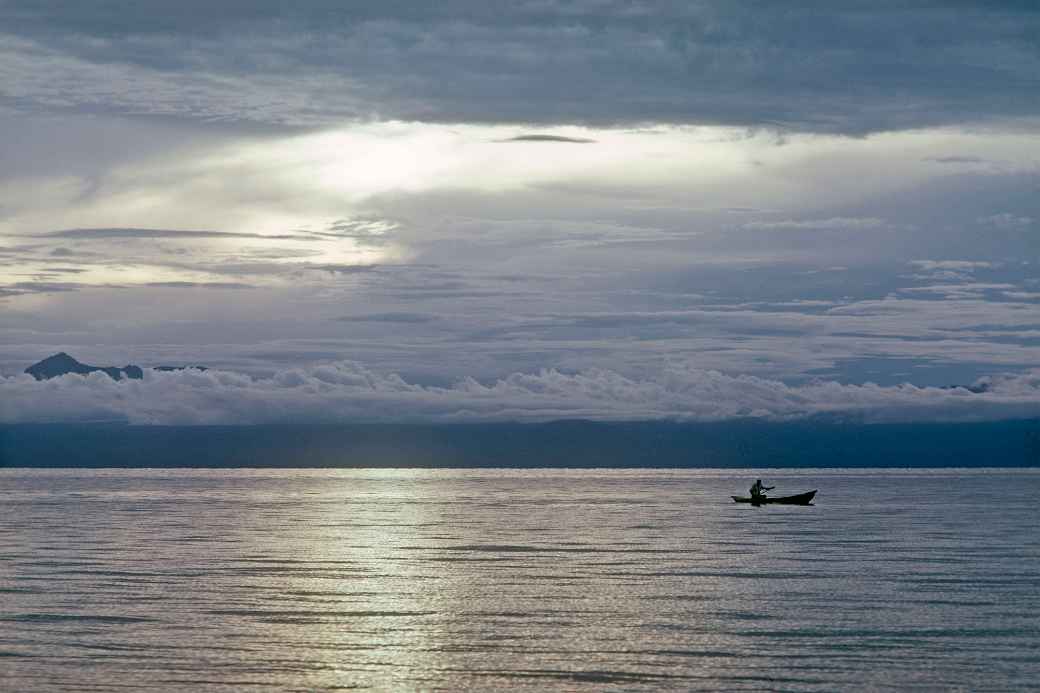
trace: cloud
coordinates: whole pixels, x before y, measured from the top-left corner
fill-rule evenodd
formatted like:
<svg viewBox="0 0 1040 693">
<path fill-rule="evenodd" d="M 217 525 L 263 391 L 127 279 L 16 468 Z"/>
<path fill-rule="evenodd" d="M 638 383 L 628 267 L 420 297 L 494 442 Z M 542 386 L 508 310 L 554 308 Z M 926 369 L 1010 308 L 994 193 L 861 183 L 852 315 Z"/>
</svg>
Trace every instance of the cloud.
<svg viewBox="0 0 1040 693">
<path fill-rule="evenodd" d="M 1003 283 L 992 283 L 970 282 L 964 283 L 901 288 L 899 292 L 912 294 L 919 293 L 927 294 L 929 293 L 942 295 L 947 300 L 965 300 L 980 299 L 985 293 L 996 292 L 1006 294 L 1007 290 L 1016 289 L 1015 285 Z"/>
<path fill-rule="evenodd" d="M 4 285 L 3 288 L 18 293 L 55 293 L 76 291 L 87 286 L 81 283 L 69 282 L 22 281 Z"/>
<path fill-rule="evenodd" d="M 968 382 L 982 373 L 1024 370 L 1040 362 L 1037 313 L 1005 292 L 1036 292 L 1035 265 L 1009 261 L 973 272 L 939 269 L 910 278 L 906 261 L 811 273 L 830 265 L 749 264 L 716 266 L 685 263 L 673 271 L 620 265 L 608 271 L 582 265 L 579 253 L 558 270 L 535 253 L 533 265 L 435 265 L 323 266 L 282 268 L 278 285 L 254 280 L 259 268 L 247 267 L 223 281 L 256 284 L 257 290 L 183 289 L 123 286 L 3 299 L 9 308 L 0 312 L 0 372 L 14 373 L 51 352 L 66 350 L 98 363 L 192 362 L 256 373 L 341 358 L 357 359 L 426 383 L 445 383 L 470 374 L 483 380 L 552 367 L 571 372 L 597 367 L 637 378 L 671 360 L 689 361 L 700 368 L 798 382 L 821 374 L 846 382 L 880 381 L 940 385 Z M 849 359 L 889 360 L 891 373 L 844 368 Z M 124 346 L 116 357 L 108 351 L 121 345 L 150 345 L 145 352 Z M 154 350 L 164 344 L 178 347 L 176 358 Z M 942 256 L 921 262 L 997 262 L 980 260 L 948 260 Z M 508 247 L 504 257 L 515 263 L 516 247 Z M 900 290 L 923 285 L 932 287 L 908 294 Z M 61 284 L 62 277 L 37 281 Z M 218 279 L 168 279 L 200 282 Z"/>
<path fill-rule="evenodd" d="M 1035 302 L 1040 301 L 1040 292 L 1003 291 L 1003 294 L 1007 297 L 1016 300 L 1031 302 Z"/>
<path fill-rule="evenodd" d="M 916 260 L 908 263 L 925 271 L 945 270 L 966 271 L 971 272 L 977 269 L 986 269 L 995 267 L 994 262 L 984 261 L 946 260 Z"/>
<path fill-rule="evenodd" d="M 595 143 L 597 140 L 586 138 L 570 137 L 558 135 L 544 134 L 526 134 L 505 139 L 495 140 L 500 143 L 517 142 L 532 142 L 555 143 L 573 143 L 580 144 Z"/>
<path fill-rule="evenodd" d="M 350 238 L 360 245 L 365 246 L 382 246 L 392 240 L 395 231 L 400 230 L 401 224 L 390 220 L 379 218 L 352 218 L 337 220 L 328 225 L 327 230 L 322 232 L 311 232 L 315 235 L 330 238 Z"/>
<path fill-rule="evenodd" d="M 738 376 L 674 365 L 652 380 L 635 380 L 608 370 L 595 369 L 569 374 L 547 369 L 536 373 L 516 373 L 487 384 L 466 377 L 450 387 L 420 386 L 392 373 L 378 373 L 350 361 L 303 368 L 291 368 L 258 378 L 225 371 L 146 372 L 142 381 L 114 381 L 103 374 L 71 375 L 40 382 L 25 374 L 0 379 L 0 421 L 7 423 L 73 421 L 119 421 L 137 424 L 230 424 L 410 421 L 453 422 L 478 421 L 542 421 L 559 419 L 712 421 L 735 418 L 782 420 L 816 416 L 839 417 L 872 422 L 934 420 L 959 421 L 1040 416 L 1040 372 L 988 378 L 970 389 L 903 386 L 845 385 L 828 381 L 796 386 L 752 376 Z"/>
<path fill-rule="evenodd" d="M 922 160 L 927 162 L 945 164 L 981 164 L 990 163 L 990 161 L 984 158 L 976 156 L 954 156 L 945 156 L 927 157 Z"/>
<path fill-rule="evenodd" d="M 972 3 L 945 10 L 927 6 L 802 2 L 777 5 L 748 1 L 617 3 L 587 0 L 565 3 L 510 3 L 492 7 L 481 1 L 336 3 L 320 0 L 291 7 L 273 0 L 244 3 L 79 3 L 7 0 L 0 66 L 0 107 L 23 112 L 119 112 L 204 120 L 311 126 L 371 117 L 448 122 L 641 124 L 646 122 L 705 123 L 858 134 L 874 131 L 1036 116 L 1040 67 L 1035 38 L 1040 19 L 1030 3 Z"/>
<path fill-rule="evenodd" d="M 437 319 L 439 316 L 422 313 L 398 312 L 387 312 L 385 313 L 371 313 L 356 315 L 344 316 L 336 319 L 342 322 L 358 322 L 391 323 L 416 324 L 427 323 Z"/>
<path fill-rule="evenodd" d="M 154 229 L 147 228 L 85 228 L 81 229 L 65 229 L 32 235 L 36 238 L 102 239 L 187 239 L 222 238 L 284 240 L 308 240 L 307 235 L 297 234 L 263 235 L 263 234 L 201 230 Z"/>
<path fill-rule="evenodd" d="M 122 144 L 115 118 L 110 132 L 76 129 L 85 118 L 38 119 L 32 147 L 10 163 L 0 183 L 0 232 L 8 240 L 0 270 L 0 367 L 12 373 L 53 350 L 176 346 L 184 357 L 150 362 L 197 362 L 260 374 L 282 367 L 340 358 L 357 359 L 423 384 L 443 384 L 466 374 L 486 380 L 551 367 L 570 373 L 596 367 L 639 379 L 666 360 L 687 360 L 704 369 L 798 382 L 820 374 L 847 382 L 908 380 L 920 385 L 968 382 L 980 373 L 1028 368 L 1040 362 L 1035 313 L 1008 294 L 1036 291 L 1036 252 L 1029 233 L 981 233 L 975 220 L 1002 210 L 1038 219 L 1034 137 L 997 128 L 916 131 L 854 138 L 772 134 L 731 129 L 654 127 L 653 132 L 454 124 L 444 126 L 386 122 L 346 125 L 318 133 L 255 133 L 243 138 L 237 126 L 206 125 L 222 135 L 185 148 L 186 134 L 141 154 L 137 141 Z M 46 164 L 58 181 L 74 169 L 80 185 L 50 185 L 34 166 L 33 150 L 49 152 L 51 135 L 60 132 L 128 153 L 92 167 L 96 151 L 61 147 L 71 158 Z M 922 157 L 963 151 L 1022 166 L 1013 176 L 922 164 Z M 494 144 L 524 131 L 595 137 L 598 146 Z M 912 257 L 978 264 L 930 270 L 955 275 L 908 277 Z M 69 279 L 89 290 L 38 293 L 9 286 L 32 280 L 45 290 Z M 888 373 L 844 367 L 850 359 L 889 360 Z M 73 235 L 33 239 L 35 250 L 26 235 L 57 229 Z M 87 270 L 73 275 L 43 276 L 57 265 Z M 1015 289 L 948 288 L 976 281 Z M 902 295 L 900 289 L 925 283 L 943 288 Z M 774 228 L 742 231 L 739 224 L 754 220 Z M 144 118 L 156 142 L 170 135 Z M 229 284 L 258 286 L 254 291 L 221 290 Z M 427 321 L 402 319 L 427 314 L 445 318 Z M 826 313 L 832 306 L 862 313 Z M 50 256 L 60 246 L 75 255 Z"/>
<path fill-rule="evenodd" d="M 1034 221 L 1033 217 L 1017 215 L 1009 212 L 1005 212 L 989 216 L 978 218 L 978 223 L 996 228 L 1002 230 L 1011 230 L 1015 231 L 1028 229 L 1033 226 Z"/>
<path fill-rule="evenodd" d="M 47 273 L 76 274 L 86 272 L 87 270 L 83 268 L 65 267 L 45 267 L 42 271 Z"/>
<path fill-rule="evenodd" d="M 748 222 L 742 225 L 741 229 L 756 231 L 857 231 L 880 230 L 889 228 L 889 224 L 885 220 L 875 217 L 835 217 L 824 219 L 765 221 Z"/>
<path fill-rule="evenodd" d="M 177 281 L 170 281 L 166 282 L 148 282 L 144 286 L 155 288 L 175 288 L 179 289 L 184 288 L 223 289 L 245 289 L 256 288 L 252 285 L 238 282 L 199 282 Z"/>
<path fill-rule="evenodd" d="M 380 269 L 379 265 L 369 264 L 324 264 L 304 263 L 294 267 L 299 270 L 324 272 L 335 274 L 345 275 L 365 273 Z"/>
</svg>

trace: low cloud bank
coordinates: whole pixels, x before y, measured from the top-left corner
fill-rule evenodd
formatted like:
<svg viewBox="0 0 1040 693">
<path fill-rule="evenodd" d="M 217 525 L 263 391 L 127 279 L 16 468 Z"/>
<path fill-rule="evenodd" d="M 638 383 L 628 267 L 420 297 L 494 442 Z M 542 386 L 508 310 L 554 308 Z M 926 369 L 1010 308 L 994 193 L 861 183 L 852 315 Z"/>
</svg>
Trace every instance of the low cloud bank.
<svg viewBox="0 0 1040 693">
<path fill-rule="evenodd" d="M 119 421 L 135 424 L 253 424 L 280 423 L 540 421 L 560 419 L 708 421 L 748 417 L 776 420 L 823 416 L 870 422 L 925 421 L 966 421 L 1040 417 L 1040 371 L 982 379 L 971 388 L 851 385 L 828 381 L 792 386 L 773 380 L 678 366 L 670 367 L 653 380 L 635 380 L 607 370 L 589 370 L 570 375 L 549 369 L 536 373 L 515 373 L 488 385 L 467 377 L 450 387 L 430 387 L 407 382 L 397 374 L 380 374 L 352 361 L 284 370 L 264 379 L 226 371 L 145 372 L 143 381 L 115 381 L 103 374 L 71 375 L 39 382 L 27 375 L 0 378 L 0 423 Z"/>
</svg>

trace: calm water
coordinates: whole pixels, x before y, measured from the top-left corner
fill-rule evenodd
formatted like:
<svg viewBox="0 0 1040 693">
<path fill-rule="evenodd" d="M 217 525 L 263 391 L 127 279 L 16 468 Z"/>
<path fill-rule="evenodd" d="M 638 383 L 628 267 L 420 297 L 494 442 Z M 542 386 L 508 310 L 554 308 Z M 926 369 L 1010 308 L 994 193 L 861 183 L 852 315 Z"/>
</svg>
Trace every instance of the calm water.
<svg viewBox="0 0 1040 693">
<path fill-rule="evenodd" d="M 232 471 L 92 471 L 0 469 L 0 688 L 7 690 L 307 690 L 336 688 L 594 690 L 615 689 L 844 690 L 862 688 L 997 690 L 1035 689 L 1040 678 L 1040 471 L 576 471 L 454 470 Z M 753 507 L 731 503 L 727 495 L 744 491 L 757 474 L 786 493 L 820 488 L 816 507 Z"/>
</svg>

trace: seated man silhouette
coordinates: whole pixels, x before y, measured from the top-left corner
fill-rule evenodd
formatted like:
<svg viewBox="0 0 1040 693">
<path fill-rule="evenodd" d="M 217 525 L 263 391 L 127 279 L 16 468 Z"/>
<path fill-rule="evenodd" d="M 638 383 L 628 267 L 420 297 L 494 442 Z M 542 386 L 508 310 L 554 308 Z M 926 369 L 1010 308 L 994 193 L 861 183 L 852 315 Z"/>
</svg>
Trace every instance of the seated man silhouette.
<svg viewBox="0 0 1040 693">
<path fill-rule="evenodd" d="M 765 490 L 771 490 L 776 487 L 767 487 L 763 486 L 761 479 L 757 479 L 750 489 L 751 497 L 753 501 L 763 500 L 766 497 L 764 493 Z"/>
</svg>

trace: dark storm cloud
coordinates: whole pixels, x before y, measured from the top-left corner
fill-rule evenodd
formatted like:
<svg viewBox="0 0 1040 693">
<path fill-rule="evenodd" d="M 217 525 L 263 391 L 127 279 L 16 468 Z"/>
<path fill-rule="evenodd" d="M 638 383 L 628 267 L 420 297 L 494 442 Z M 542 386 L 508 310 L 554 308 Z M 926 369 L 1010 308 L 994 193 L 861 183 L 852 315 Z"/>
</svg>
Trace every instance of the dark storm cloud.
<svg viewBox="0 0 1040 693">
<path fill-rule="evenodd" d="M 1040 5 L 1033 2 L 754 2 L 524 2 L 503 4 L 464 0 L 429 3 L 382 1 L 359 4 L 315 0 L 305 3 L 112 0 L 72 4 L 56 0 L 9 0 L 0 3 L 7 40 L 0 76 L 0 103 L 21 112 L 72 111 L 147 113 L 253 123 L 325 124 L 346 118 L 393 118 L 445 122 L 577 123 L 604 125 L 647 122 L 712 123 L 851 134 L 1038 114 L 1040 96 Z"/>
</svg>

